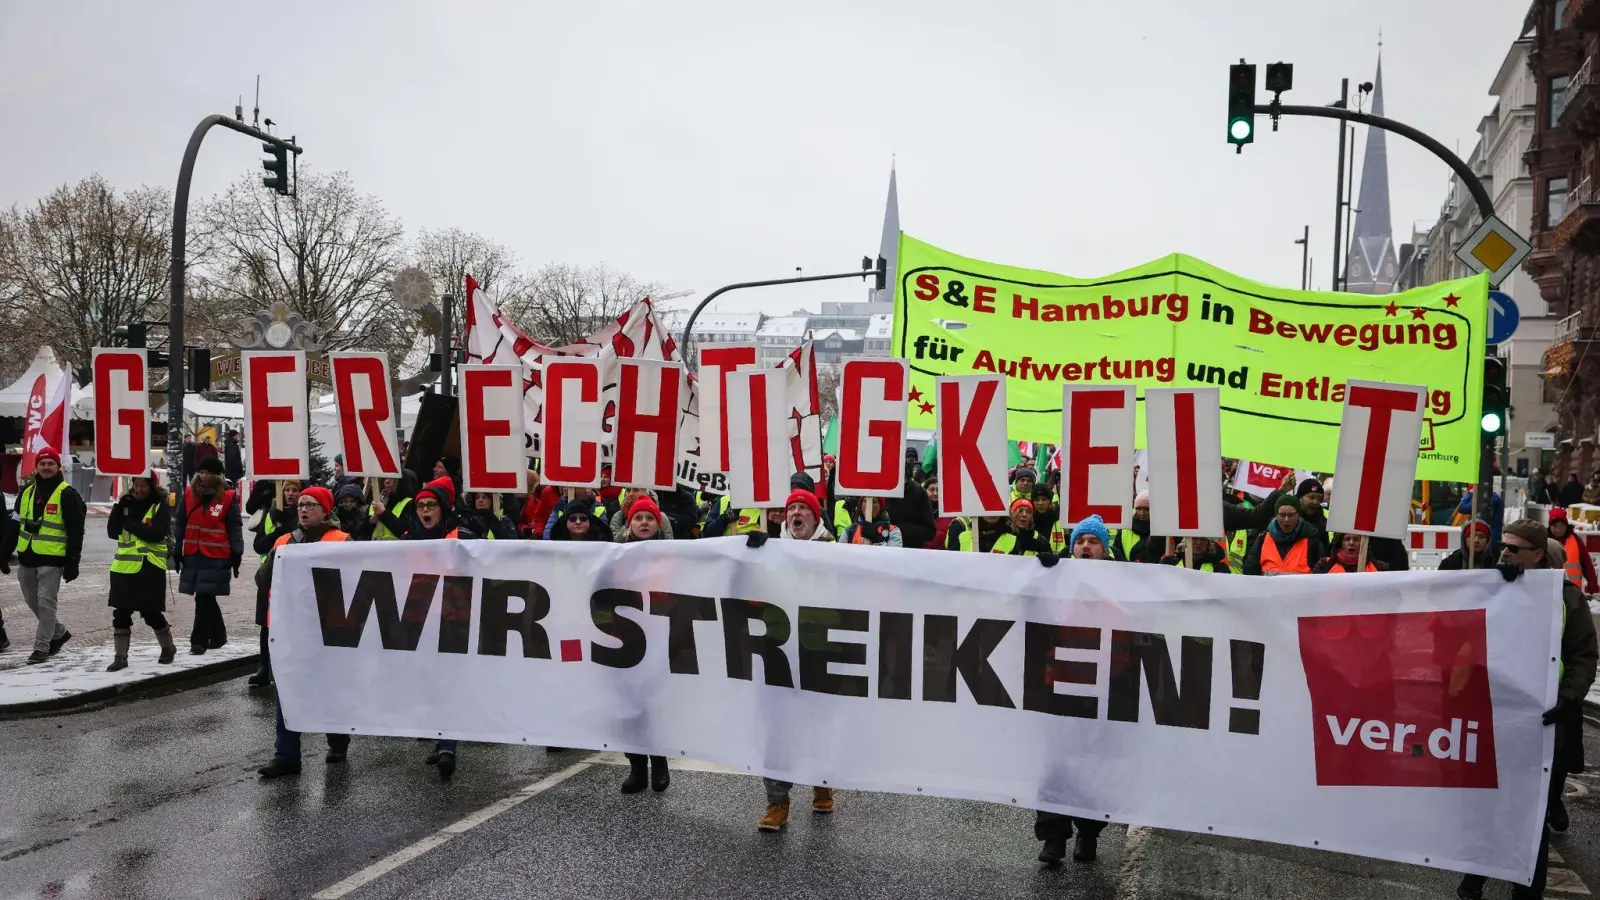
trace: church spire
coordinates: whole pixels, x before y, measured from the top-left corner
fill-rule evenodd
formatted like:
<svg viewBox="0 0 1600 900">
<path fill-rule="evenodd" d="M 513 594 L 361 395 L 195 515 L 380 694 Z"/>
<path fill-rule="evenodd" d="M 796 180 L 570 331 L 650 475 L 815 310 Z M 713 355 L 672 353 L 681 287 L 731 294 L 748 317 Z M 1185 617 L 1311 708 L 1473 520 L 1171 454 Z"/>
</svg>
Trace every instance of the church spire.
<svg viewBox="0 0 1600 900">
<path fill-rule="evenodd" d="M 1368 126 L 1368 130 L 1351 246 L 1347 249 L 1345 291 L 1378 295 L 1393 292 L 1398 271 L 1398 266 L 1392 234 L 1385 130 Z M 1371 113 L 1380 116 L 1384 115 L 1381 51 L 1373 84 Z"/>
</svg>

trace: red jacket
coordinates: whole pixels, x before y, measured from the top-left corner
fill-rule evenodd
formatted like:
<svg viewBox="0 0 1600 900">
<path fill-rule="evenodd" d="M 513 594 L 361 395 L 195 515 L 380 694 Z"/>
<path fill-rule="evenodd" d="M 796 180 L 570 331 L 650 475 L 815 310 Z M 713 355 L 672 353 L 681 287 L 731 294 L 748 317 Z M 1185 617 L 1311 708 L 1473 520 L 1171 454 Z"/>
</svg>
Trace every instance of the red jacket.
<svg viewBox="0 0 1600 900">
<path fill-rule="evenodd" d="M 519 535 L 525 539 L 541 539 L 546 522 L 560 500 L 560 490 L 554 486 L 547 485 L 540 488 L 534 500 L 524 503 L 517 526 Z"/>
</svg>

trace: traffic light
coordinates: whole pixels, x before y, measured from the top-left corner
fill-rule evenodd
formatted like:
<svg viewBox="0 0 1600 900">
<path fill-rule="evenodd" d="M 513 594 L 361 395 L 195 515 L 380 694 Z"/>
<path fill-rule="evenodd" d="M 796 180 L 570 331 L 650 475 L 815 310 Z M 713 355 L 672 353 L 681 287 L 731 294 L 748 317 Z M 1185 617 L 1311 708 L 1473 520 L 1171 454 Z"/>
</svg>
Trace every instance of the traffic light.
<svg viewBox="0 0 1600 900">
<path fill-rule="evenodd" d="M 113 337 L 124 346 L 129 348 L 142 349 L 146 347 L 146 323 L 138 322 L 114 328 Z"/>
<path fill-rule="evenodd" d="M 269 174 L 263 180 L 264 186 L 273 189 L 278 193 L 287 197 L 290 193 L 288 163 L 288 150 L 281 146 L 269 143 L 263 143 L 263 150 L 270 158 L 262 161 L 262 166 Z"/>
<path fill-rule="evenodd" d="M 1509 405 L 1509 393 L 1507 387 L 1505 361 L 1497 356 L 1487 356 L 1484 362 L 1481 429 L 1486 440 L 1506 433 L 1508 427 Z"/>
<path fill-rule="evenodd" d="M 1242 152 L 1242 146 L 1254 141 L 1256 93 L 1257 82 L 1255 64 L 1241 63 L 1230 66 L 1228 102 L 1228 142 L 1235 145 L 1238 152 Z"/>
</svg>

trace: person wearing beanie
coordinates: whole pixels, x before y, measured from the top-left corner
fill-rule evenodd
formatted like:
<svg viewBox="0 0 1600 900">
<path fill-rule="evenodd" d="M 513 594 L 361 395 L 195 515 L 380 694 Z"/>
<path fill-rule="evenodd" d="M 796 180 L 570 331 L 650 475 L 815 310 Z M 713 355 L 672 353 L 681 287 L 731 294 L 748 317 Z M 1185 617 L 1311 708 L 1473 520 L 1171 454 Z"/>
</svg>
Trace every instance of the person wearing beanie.
<svg viewBox="0 0 1600 900">
<path fill-rule="evenodd" d="M 548 539 L 559 541 L 610 541 L 611 533 L 594 500 L 579 497 L 563 503 L 553 515 L 558 517 L 552 525 Z"/>
<path fill-rule="evenodd" d="M 129 489 L 112 508 L 107 523 L 107 535 L 118 544 L 110 567 L 108 605 L 112 610 L 114 658 L 105 671 L 118 671 L 127 667 L 132 633 L 132 618 L 136 612 L 155 633 L 160 649 L 158 664 L 172 664 L 177 651 L 165 615 L 170 517 L 166 493 L 153 473 L 150 477 L 129 479 Z"/>
<path fill-rule="evenodd" d="M 935 515 L 935 536 L 922 548 L 940 550 L 946 549 L 948 533 L 951 524 L 955 521 L 955 517 Z M 924 483 L 924 489 L 929 498 L 931 507 L 937 512 L 938 506 L 940 483 L 937 475 L 930 475 Z"/>
<path fill-rule="evenodd" d="M 1563 548 L 1565 561 L 1563 566 L 1564 578 L 1575 586 L 1591 594 L 1600 593 L 1600 583 L 1597 583 L 1595 567 L 1591 557 L 1571 528 L 1566 508 L 1552 508 L 1549 513 L 1549 538 L 1558 542 Z"/>
<path fill-rule="evenodd" d="M 1462 526 L 1461 546 L 1441 560 L 1438 567 L 1439 571 L 1460 570 L 1467 568 L 1468 555 L 1470 551 L 1473 569 L 1489 569 L 1497 567 L 1500 556 L 1500 548 L 1492 543 L 1490 526 L 1480 518 Z"/>
<path fill-rule="evenodd" d="M 73 637 L 58 615 L 60 584 L 73 582 L 78 577 L 85 527 L 86 505 L 76 490 L 66 483 L 59 454 L 54 448 L 46 447 L 36 452 L 34 470 L 19 498 L 16 513 L 20 526 L 17 539 L 18 583 L 24 602 L 36 616 L 38 623 L 28 664 L 43 663 Z"/>
<path fill-rule="evenodd" d="M 302 489 L 302 482 L 297 479 L 281 480 L 281 509 L 273 506 L 278 491 L 270 479 L 258 479 L 247 504 L 247 510 L 262 509 L 262 520 L 255 530 L 251 548 L 259 557 L 262 564 L 266 563 L 279 539 L 284 535 L 293 532 L 298 525 L 297 503 Z M 270 685 L 274 682 L 270 661 L 270 646 L 266 626 L 267 607 L 264 593 L 258 589 L 254 621 L 259 631 L 259 658 L 257 671 L 250 676 L 246 683 L 252 688 Z"/>
<path fill-rule="evenodd" d="M 366 496 L 358 482 L 347 482 L 334 490 L 335 508 L 334 516 L 337 526 L 353 539 L 362 539 L 368 517 L 366 510 Z"/>
<path fill-rule="evenodd" d="M 556 523 L 565 517 L 568 506 L 577 502 L 584 502 L 587 515 L 602 527 L 608 523 L 610 513 L 618 511 L 616 506 L 608 506 L 601 502 L 595 489 L 582 487 L 568 489 L 572 496 L 559 499 L 550 513 L 544 527 L 544 539 L 550 539 Z"/>
<path fill-rule="evenodd" d="M 1225 545 L 1220 541 L 1194 537 L 1187 537 L 1176 540 L 1173 552 L 1160 558 L 1160 564 L 1179 567 L 1188 567 L 1189 558 L 1188 547 L 1191 543 L 1194 547 L 1193 556 L 1194 568 L 1198 571 L 1221 573 L 1230 573 L 1228 556 Z"/>
<path fill-rule="evenodd" d="M 380 482 L 380 495 L 374 498 L 366 511 L 366 521 L 356 537 L 362 540 L 401 540 L 410 529 L 413 518 L 410 507 L 417 488 L 417 477 L 411 469 L 403 469 L 400 479 L 386 478 Z"/>
<path fill-rule="evenodd" d="M 934 538 L 935 530 L 935 509 L 922 485 L 924 475 L 913 448 L 907 448 L 906 467 L 903 497 L 883 498 L 891 523 L 901 531 L 905 547 L 923 547 Z"/>
<path fill-rule="evenodd" d="M 1560 672 L 1556 705 L 1542 715 L 1542 726 L 1554 727 L 1554 752 L 1547 781 L 1547 817 L 1535 859 L 1535 869 L 1530 886 L 1512 885 L 1512 898 L 1544 897 L 1551 832 L 1564 833 L 1571 823 L 1562 798 L 1567 774 L 1583 771 L 1583 702 L 1595 679 L 1600 650 L 1587 601 L 1580 589 L 1569 581 L 1563 581 L 1561 601 L 1564 607 L 1560 652 Z M 1544 525 L 1533 519 L 1521 519 L 1503 527 L 1499 572 L 1507 581 L 1515 581 L 1526 569 L 1553 569 L 1559 571 L 1565 566 L 1564 550 Z M 1464 875 L 1456 895 L 1467 900 L 1481 900 L 1487 879 L 1482 875 Z"/>
<path fill-rule="evenodd" d="M 296 501 L 296 526 L 293 531 L 281 535 L 275 542 L 271 552 L 256 573 L 258 621 L 262 623 L 264 636 L 269 630 L 272 576 L 278 549 L 293 544 L 348 541 L 350 536 L 335 525 L 331 518 L 335 503 L 332 492 L 323 486 L 313 486 L 302 491 Z M 299 774 L 302 769 L 300 733 L 288 730 L 284 721 L 280 703 L 277 710 L 275 747 L 272 761 L 258 769 L 258 775 L 263 779 Z M 328 746 L 325 762 L 330 765 L 344 763 L 350 739 L 350 734 L 329 733 L 326 737 Z M 315 599 L 304 597 L 284 597 L 278 602 L 315 604 Z M 265 636 L 262 645 L 267 646 Z"/>
<path fill-rule="evenodd" d="M 1333 551 L 1321 559 L 1313 568 L 1313 574 L 1335 574 L 1356 572 L 1360 561 L 1360 548 L 1362 536 L 1350 533 L 1334 535 Z M 1369 546 L 1369 557 L 1360 571 L 1370 573 L 1389 570 L 1387 564 L 1371 559 Z"/>
<path fill-rule="evenodd" d="M 666 520 L 651 492 L 630 490 L 627 494 L 619 495 L 618 499 L 626 504 L 612 518 L 613 522 L 622 524 L 619 541 L 623 543 L 635 543 L 667 539 L 664 529 Z M 625 794 L 637 794 L 649 787 L 657 792 L 665 791 L 670 784 L 670 772 L 666 756 L 635 753 L 625 753 L 631 770 L 619 789 Z M 603 530 L 591 525 L 592 530 Z"/>
<path fill-rule="evenodd" d="M 1035 532 L 1049 547 L 1051 551 L 1059 554 L 1065 551 L 1068 530 L 1061 521 L 1054 491 L 1047 483 L 1039 483 L 1033 488 L 1031 500 L 1034 512 L 1033 528 Z"/>
<path fill-rule="evenodd" d="M 1112 534 L 1108 546 L 1111 558 L 1125 562 L 1158 563 L 1165 552 L 1166 540 L 1151 537 L 1150 502 L 1148 491 L 1141 491 L 1136 494 L 1133 505 L 1131 525 Z"/>
<path fill-rule="evenodd" d="M 732 508 L 729 494 L 722 494 L 712 500 L 701 528 L 701 537 L 706 538 L 755 533 L 760 530 L 761 510 L 754 508 Z"/>
<path fill-rule="evenodd" d="M 237 577 L 242 561 L 244 548 L 240 505 L 235 491 L 226 486 L 221 460 L 211 457 L 196 462 L 196 471 L 178 506 L 178 541 L 172 553 L 180 568 L 179 591 L 195 597 L 195 614 L 190 640 L 192 656 L 225 646 L 227 640 L 226 629 L 217 597 L 230 595 L 232 577 Z"/>
<path fill-rule="evenodd" d="M 485 540 L 517 540 L 516 526 L 508 517 L 496 513 L 494 507 L 494 495 L 487 492 L 468 492 L 465 499 L 465 508 L 459 511 L 460 521 Z"/>
<path fill-rule="evenodd" d="M 637 489 L 629 488 L 619 497 L 621 514 L 613 515 L 610 520 L 611 540 L 615 542 L 625 542 L 630 529 L 632 517 L 632 509 L 635 502 L 642 499 L 650 502 L 658 516 L 658 528 L 661 539 L 670 540 L 675 539 L 673 522 L 660 507 L 659 498 L 655 491 L 648 489 Z"/>
<path fill-rule="evenodd" d="M 840 538 L 840 543 L 859 544 L 900 548 L 905 546 L 902 531 L 891 522 L 886 503 L 881 498 L 860 497 L 855 505 L 851 524 Z"/>
<path fill-rule="evenodd" d="M 1009 555 L 1038 557 L 1042 554 L 1054 553 L 1047 541 L 1039 537 L 1035 529 L 1035 510 L 1029 497 L 1016 497 L 1011 502 L 1008 510 L 1010 530 L 1013 539 Z"/>
<path fill-rule="evenodd" d="M 1027 499 L 1031 500 L 1032 492 L 1037 480 L 1037 471 L 1030 467 L 1021 466 L 1011 471 L 1009 478 L 1012 489 L 1010 498 L 1013 502 L 1018 499 Z"/>
<path fill-rule="evenodd" d="M 1011 519 L 1007 516 L 982 516 L 978 517 L 957 517 L 951 523 L 947 531 L 945 549 L 964 552 L 1011 554 L 1017 544 L 1011 529 Z"/>
<path fill-rule="evenodd" d="M 1040 810 L 1036 814 L 1034 829 L 1035 839 L 1044 842 L 1037 860 L 1050 866 L 1058 865 L 1065 857 L 1067 840 L 1075 835 L 1073 857 L 1076 862 L 1093 862 L 1097 857 L 1098 836 L 1107 823 L 1099 820 L 1076 817 Z M 1090 515 L 1077 523 L 1071 530 L 1069 549 L 1074 560 L 1116 560 L 1111 553 L 1111 537 L 1100 515 Z M 1066 757 L 1062 757 L 1061 766 L 1070 765 Z"/>
<path fill-rule="evenodd" d="M 834 538 L 823 525 L 821 504 L 813 492 L 802 489 L 794 489 L 786 500 L 780 534 L 783 539 L 824 542 L 833 542 Z M 786 828 L 791 806 L 792 783 L 763 777 L 767 806 L 757 825 L 759 831 L 772 833 L 781 832 Z M 831 814 L 835 807 L 834 792 L 830 787 L 813 787 L 813 814 Z M 758 531 L 747 535 L 747 548 L 756 549 L 763 547 L 769 539 L 766 533 Z"/>
<path fill-rule="evenodd" d="M 1491 491 L 1490 507 L 1486 509 L 1482 503 L 1477 504 L 1476 517 L 1485 519 L 1491 527 L 1491 541 L 1498 544 L 1501 540 L 1502 523 L 1504 518 L 1504 502 L 1499 492 Z M 1457 525 L 1464 524 L 1474 516 L 1474 505 L 1475 485 L 1465 484 L 1452 523 Z"/>
<path fill-rule="evenodd" d="M 1252 541 L 1244 562 L 1243 575 L 1310 574 L 1326 554 L 1321 531 L 1301 518 L 1302 504 L 1299 499 L 1284 495 L 1278 500 L 1274 518 L 1270 525 Z"/>
</svg>

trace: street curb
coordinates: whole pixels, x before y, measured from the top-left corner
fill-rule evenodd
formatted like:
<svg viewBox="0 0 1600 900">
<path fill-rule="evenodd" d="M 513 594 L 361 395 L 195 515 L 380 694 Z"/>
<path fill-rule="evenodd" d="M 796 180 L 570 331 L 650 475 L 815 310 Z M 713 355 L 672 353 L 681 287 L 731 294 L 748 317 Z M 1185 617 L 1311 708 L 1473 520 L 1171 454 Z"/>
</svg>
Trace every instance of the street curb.
<svg viewBox="0 0 1600 900">
<path fill-rule="evenodd" d="M 72 695 L 22 703 L 0 705 L 0 720 L 42 713 L 61 712 L 111 701 L 125 699 L 188 682 L 228 673 L 235 670 L 255 669 L 261 656 L 257 653 L 180 670 L 131 683 L 107 686 Z"/>
</svg>

